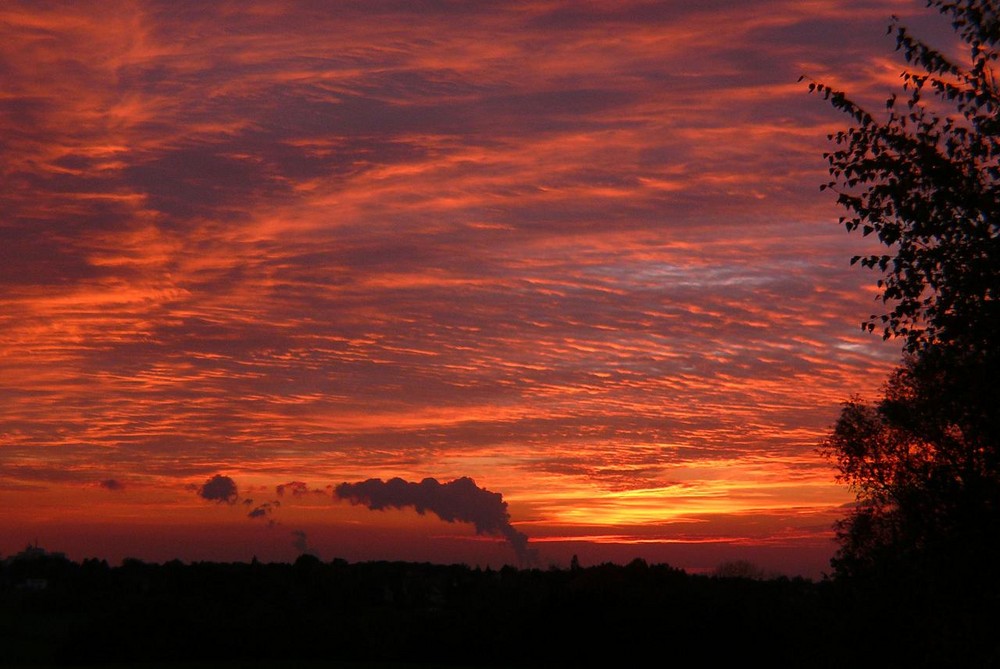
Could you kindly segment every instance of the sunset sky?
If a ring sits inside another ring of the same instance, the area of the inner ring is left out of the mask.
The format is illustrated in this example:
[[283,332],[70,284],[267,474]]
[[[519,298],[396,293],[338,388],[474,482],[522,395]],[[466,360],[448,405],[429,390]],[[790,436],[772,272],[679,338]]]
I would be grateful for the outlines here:
[[[819,576],[834,549],[831,526],[853,497],[815,449],[849,396],[873,397],[901,347],[860,331],[859,322],[873,312],[876,276],[848,262],[871,246],[838,225],[834,197],[824,192],[826,135],[847,122],[798,80],[801,74],[840,87],[878,109],[905,66],[886,30],[891,14],[943,47],[953,33],[921,0],[711,0],[703,2],[430,1],[272,2],[4,2],[0,14],[0,556],[35,542],[74,558],[291,561],[304,549],[326,559],[404,559],[500,566],[519,563],[511,536],[525,535],[540,565],[645,559],[699,571],[742,558],[782,573]],[[336,486],[389,478],[461,482],[469,504],[504,502],[510,518],[501,528],[405,506],[371,510]]]

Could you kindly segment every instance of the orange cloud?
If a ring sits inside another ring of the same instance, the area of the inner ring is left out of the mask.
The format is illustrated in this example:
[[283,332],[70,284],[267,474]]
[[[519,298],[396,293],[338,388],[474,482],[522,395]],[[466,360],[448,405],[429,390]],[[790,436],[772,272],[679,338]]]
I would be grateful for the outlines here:
[[[512,523],[536,523],[568,541],[585,526],[627,542],[674,540],[680,519],[715,529],[697,540],[730,541],[751,513],[785,520],[754,538],[819,536],[815,520],[846,498],[813,450],[846,395],[874,392],[899,350],[862,334],[857,324],[870,313],[871,279],[846,264],[867,243],[842,234],[833,202],[822,196],[824,135],[842,121],[796,83],[799,75],[836,76],[871,100],[892,83],[891,43],[881,39],[888,15],[919,16],[911,3],[784,2],[571,4],[541,1],[500,6],[470,3],[444,10],[400,4],[284,5],[161,7],[153,3],[0,8],[5,85],[0,111],[4,219],[0,231],[0,489],[32,495],[7,522],[15,545],[38,523],[68,524],[70,491],[102,481],[129,481],[125,489],[95,501],[109,524],[140,502],[148,518],[234,524],[246,514],[189,506],[189,487],[222,470],[265,491],[285,482],[472,477],[510,500]],[[364,520],[293,495],[279,510],[322,548],[324,534]]]

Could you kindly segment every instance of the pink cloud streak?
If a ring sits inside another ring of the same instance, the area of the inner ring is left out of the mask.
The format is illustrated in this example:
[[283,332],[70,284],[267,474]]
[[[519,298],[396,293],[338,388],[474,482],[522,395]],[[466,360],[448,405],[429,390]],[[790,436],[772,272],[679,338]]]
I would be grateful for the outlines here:
[[[631,517],[636,528],[656,517],[656,504],[723,515],[803,506],[833,508],[846,498],[813,450],[847,394],[874,392],[899,351],[858,331],[875,290],[846,264],[862,243],[838,230],[833,202],[819,194],[825,134],[840,121],[795,83],[800,74],[836,75],[875,100],[891,82],[891,44],[881,39],[889,13],[919,17],[920,2],[757,3],[569,5],[539,1],[514,5],[369,3],[254,4],[252,8],[152,3],[74,4],[48,10],[21,3],[0,9],[6,90],[0,102],[2,210],[0,243],[0,487],[58,496],[67,486],[126,480],[129,486],[100,504],[133,504],[145,493],[168,515],[184,504],[185,488],[222,469],[271,489],[282,482],[471,476],[510,501],[514,525],[612,513],[628,535],[628,493],[653,490]],[[25,509],[10,522],[26,531],[36,519]],[[726,501],[713,508],[689,506],[700,495]],[[665,491],[679,479],[687,486],[684,500]],[[305,501],[291,495],[279,514]]]

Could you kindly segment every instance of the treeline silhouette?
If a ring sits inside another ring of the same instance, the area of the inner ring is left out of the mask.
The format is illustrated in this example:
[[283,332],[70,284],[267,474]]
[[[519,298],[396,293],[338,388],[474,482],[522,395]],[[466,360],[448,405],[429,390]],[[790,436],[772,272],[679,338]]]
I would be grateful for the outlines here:
[[740,663],[756,658],[778,666],[993,666],[998,658],[994,613],[922,606],[919,597],[878,600],[870,590],[855,591],[843,583],[780,577],[768,579],[698,575],[637,559],[628,564],[545,569],[489,568],[421,563],[324,561],[305,553],[293,563],[147,563],[129,558],[117,567],[93,558],[77,563],[38,549],[0,563],[0,649],[4,666],[75,666],[149,663],[225,665],[244,661],[284,667],[289,662],[318,661],[333,667],[342,662],[390,662],[469,667],[633,666],[651,656],[663,666]]

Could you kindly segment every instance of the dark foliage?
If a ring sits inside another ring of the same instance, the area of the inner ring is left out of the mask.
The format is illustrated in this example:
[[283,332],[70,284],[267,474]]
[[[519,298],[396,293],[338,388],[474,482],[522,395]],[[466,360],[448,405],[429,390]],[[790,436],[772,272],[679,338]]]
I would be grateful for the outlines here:
[[902,74],[902,93],[889,97],[882,120],[827,85],[810,84],[856,124],[830,137],[839,148],[827,155],[833,180],[827,184],[850,215],[841,218],[848,230],[876,236],[887,252],[852,259],[882,273],[880,299],[888,311],[861,324],[864,329],[903,339],[906,358],[886,384],[883,399],[872,405],[856,399],[847,403],[823,450],[839,467],[840,477],[857,493],[858,507],[838,528],[841,549],[833,563],[837,574],[889,597],[922,595],[926,601],[960,608],[1000,605],[1000,582],[995,565],[1000,559],[1000,307],[1000,116],[1000,94],[995,77],[1000,21],[996,0],[928,1],[949,19],[968,51],[968,62],[960,62],[931,47],[894,22],[897,46],[910,68]]
[[1000,491],[996,441],[982,434],[980,421],[973,417],[962,420],[961,407],[948,406],[964,393],[947,389],[955,370],[939,371],[925,361],[909,358],[887,382],[883,399],[874,406],[855,400],[846,404],[831,436],[826,440],[825,451],[838,465],[842,478],[857,494],[859,507],[839,525],[841,549],[833,564],[840,575],[861,578],[894,579],[926,583],[947,582],[949,590],[955,588],[964,575],[966,582],[962,587],[979,592],[991,582],[996,590],[996,562],[1000,555]]
[[860,230],[865,237],[874,233],[888,252],[851,259],[884,274],[879,281],[882,302],[889,308],[888,313],[872,315],[862,326],[870,331],[880,328],[884,337],[903,336],[911,354],[936,344],[969,352],[988,350],[1000,323],[1000,273],[997,266],[1000,249],[1000,197],[996,184],[1000,173],[1000,95],[995,77],[996,46],[1000,33],[1000,18],[995,0],[966,0],[959,2],[928,2],[950,18],[969,51],[969,62],[963,66],[911,35],[905,27],[893,23],[899,50],[913,70],[904,71],[901,95],[893,94],[886,102],[887,112],[883,120],[858,105],[841,92],[817,83],[809,84],[857,124],[830,137],[840,148],[826,155],[833,180],[824,186],[838,193],[838,203],[850,212],[840,220],[849,231]]
[[[624,566],[611,564],[565,569],[481,569],[464,566],[392,562],[350,563],[304,555],[293,564],[229,563],[151,564],[129,559],[117,568],[91,559],[79,564],[53,557],[0,562],[0,665],[125,666],[155,662],[175,666],[228,666],[272,662],[274,666],[291,666],[308,661],[334,667],[344,663],[409,663],[443,667],[521,667],[638,666],[654,658],[663,666],[717,666],[765,662],[770,666],[835,667],[849,661],[855,666],[984,666],[998,655],[998,642],[991,636],[969,641],[970,629],[955,629],[947,617],[952,611],[913,611],[903,602],[895,616],[877,620],[867,600],[835,583],[782,578],[767,580],[699,576],[638,560]],[[858,627],[879,632],[857,634]]]

